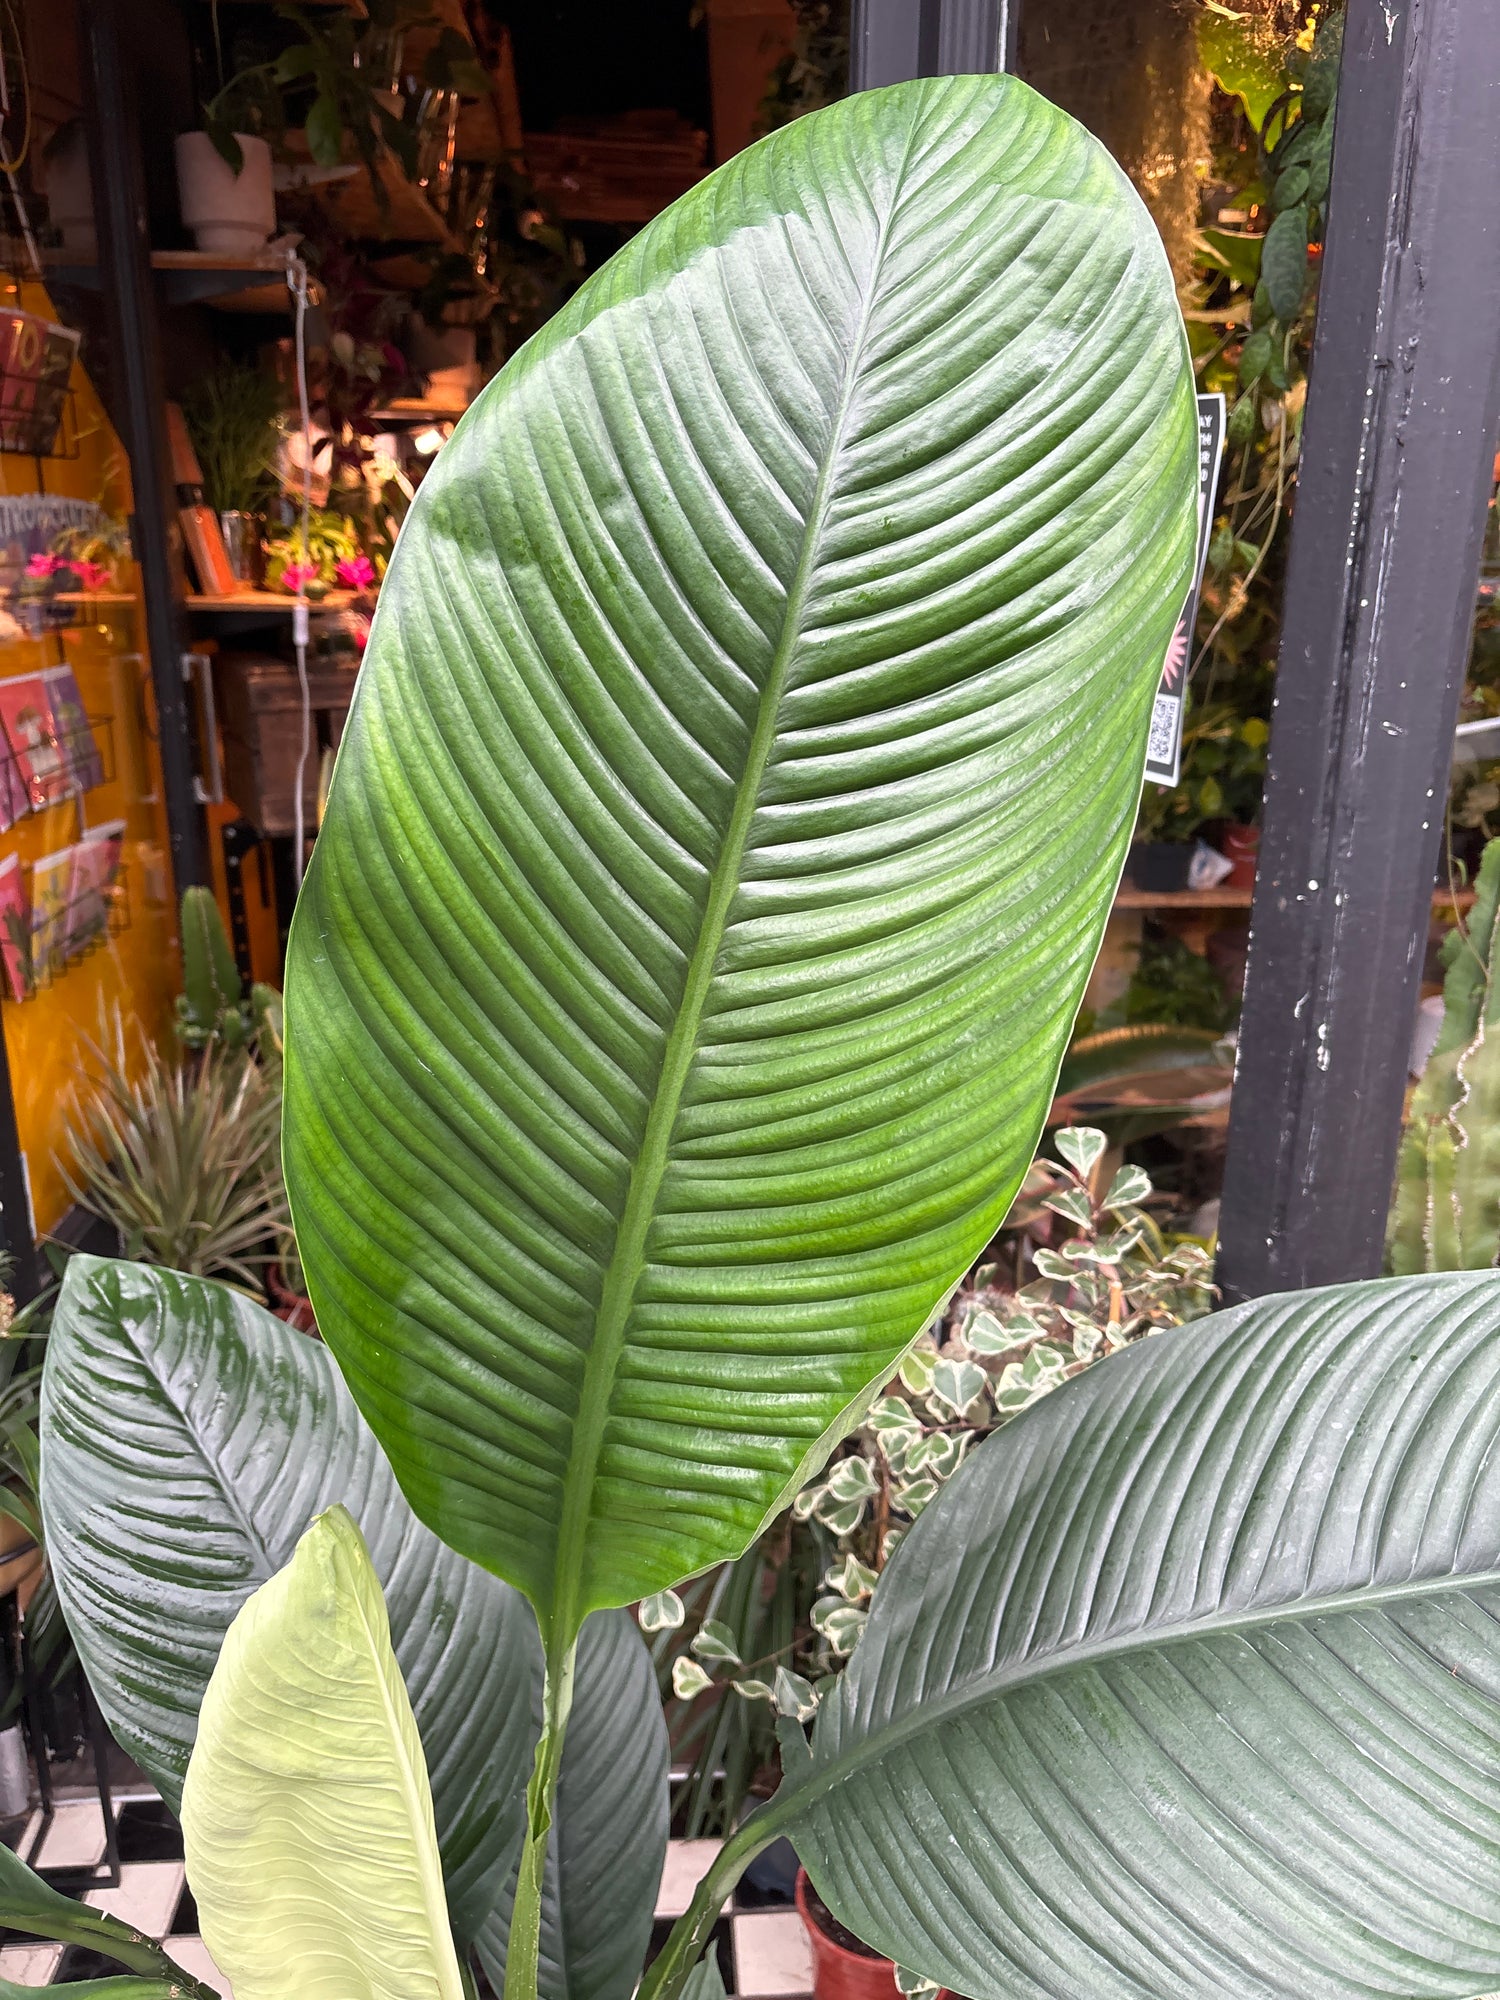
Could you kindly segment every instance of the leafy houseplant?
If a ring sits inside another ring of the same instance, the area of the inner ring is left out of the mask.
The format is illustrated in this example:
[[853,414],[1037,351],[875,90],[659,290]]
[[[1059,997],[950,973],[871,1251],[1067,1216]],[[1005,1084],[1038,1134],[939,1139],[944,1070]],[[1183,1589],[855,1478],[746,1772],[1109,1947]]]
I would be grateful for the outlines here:
[[[1139,789],[1143,721],[1191,554],[1193,421],[1187,361],[1164,257],[1132,190],[1082,130],[1006,79],[962,79],[850,99],[772,135],[639,235],[504,370],[427,477],[393,562],[288,956],[286,1168],[319,1324],[421,1516],[532,1599],[548,1656],[546,1707],[506,1987],[530,1993],[540,1884],[581,1621],[741,1549],[818,1463],[994,1230],[1027,1164],[1116,879]],[[1039,784],[1067,810],[1035,812]]]
[[254,514],[262,510],[274,488],[273,470],[279,441],[278,420],[283,412],[283,391],[274,377],[254,366],[224,360],[188,384],[182,398],[184,414],[204,479],[205,498],[215,511]]
[[[738,1551],[854,1426],[991,1233],[1025,1171],[1129,837],[1156,674],[1191,558],[1194,449],[1188,370],[1160,245],[1095,143],[1008,78],[928,81],[845,101],[745,152],[637,237],[501,375],[425,481],[396,554],[293,937],[287,1000],[287,1163],[303,1252],[331,1356],[311,1449],[257,1437],[267,1356],[280,1426],[301,1417],[306,1377],[280,1378],[274,1339],[242,1300],[164,1272],[73,1262],[45,1379],[43,1499],[63,1594],[112,1714],[168,1708],[164,1683],[109,1651],[157,1646],[168,1597],[193,1892],[236,1998],[457,1995],[464,1968],[436,1905],[472,1911],[444,1842],[435,1734],[425,1732],[381,1534],[446,1572],[445,1643],[478,1602],[515,1612],[530,1644],[524,1698],[455,1704],[461,1721],[527,1715],[536,1760],[488,1814],[504,1992],[627,1999],[639,1962],[559,1963],[546,1940],[575,1904],[572,1821],[619,1776],[606,1735],[628,1673],[589,1645],[625,1604]],[[981,1999],[1253,1995],[1460,1997],[1500,1984],[1496,1395],[1500,1278],[1471,1273],[1353,1286],[1239,1308],[1132,1345],[1036,1403],[974,1452],[915,1522],[881,1579],[857,1654],[807,1740],[793,1702],[779,1720],[782,1788],[731,1836],[640,1990],[644,2000],[712,1987],[697,1961],[722,1897],[754,1851],[787,1832],[833,1914],[899,1963]],[[171,1564],[136,1496],[160,1466],[140,1444],[162,1389],[180,1407]],[[264,1513],[204,1472],[206,1418]],[[393,1473],[425,1528],[352,1498]],[[179,1601],[208,1591],[238,1620],[227,1639]],[[91,1421],[96,1397],[137,1396],[140,1426]],[[437,1651],[500,1672],[504,1649],[467,1638]],[[0,1899],[7,1923],[28,1919],[24,1875]],[[617,1877],[593,1907],[639,1912]]]
[[1476,880],[1476,897],[1466,926],[1451,930],[1444,942],[1444,1011],[1441,1029],[1413,1095],[1397,1161],[1396,1183],[1387,1234],[1388,1261],[1394,1273],[1493,1267],[1500,1256],[1500,1077],[1490,1076],[1500,1057],[1500,1042],[1492,1031],[1500,990],[1496,980],[1496,918],[1500,897],[1500,840],[1486,845]]
[[259,1290],[265,1268],[287,1252],[292,1234],[277,1156],[280,1116],[280,1094],[262,1070],[239,1052],[212,1045],[199,1057],[168,1059],[142,1037],[139,1076],[130,1076],[123,1019],[116,1015],[112,1049],[96,1049],[99,1077],[74,1091],[69,1113],[67,1181],[74,1200],[115,1226],[129,1255],[197,1274],[220,1275]]

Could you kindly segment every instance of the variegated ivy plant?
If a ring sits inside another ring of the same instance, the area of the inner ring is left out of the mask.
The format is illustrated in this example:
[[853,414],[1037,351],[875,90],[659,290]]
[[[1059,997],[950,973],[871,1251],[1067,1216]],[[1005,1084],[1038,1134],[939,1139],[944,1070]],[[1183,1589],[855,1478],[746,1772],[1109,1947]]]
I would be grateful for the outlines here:
[[[633,239],[503,371],[425,480],[392,562],[291,942],[286,999],[286,1178],[325,1353],[214,1285],[75,1259],[44,1379],[42,1502],[62,1600],[107,1714],[182,1809],[203,1930],[238,2000],[460,2000],[472,1945],[511,2000],[629,2000],[665,1839],[666,1756],[648,1661],[623,1608],[741,1550],[829,1459],[994,1233],[1027,1169],[1131,833],[1158,670],[1189,580],[1196,480],[1192,379],[1165,259],[1138,200],[1092,138],[1011,79],[970,76],[864,94],[802,120],[734,159]],[[1132,1344],[1036,1402],[979,1447],[921,1512],[883,1573],[860,1645],[811,1733],[784,1718],[780,1791],[730,1834],[639,1994],[672,2000],[689,1984],[721,1902],[751,1856],[786,1833],[837,1917],[913,1972],[981,2000],[1473,1996],[1500,1983],[1500,1274],[1425,1276],[1259,1302]],[[148,1982],[107,2000],[169,2000],[170,1962],[85,1911],[77,1921]],[[58,1930],[56,1907],[18,1887],[0,1916]]]
[[[1212,1302],[1210,1253],[1194,1238],[1167,1243],[1148,1207],[1152,1183],[1140,1167],[1124,1165],[1110,1172],[1106,1134],[1087,1127],[1061,1129],[1052,1140],[1060,1159],[1037,1158],[1007,1224],[1021,1236],[1019,1258],[1038,1274],[1017,1287],[998,1264],[982,1264],[911,1351],[838,1456],[792,1503],[795,1517],[818,1521],[837,1541],[811,1616],[818,1647],[798,1663],[774,1662],[768,1679],[745,1667],[738,1636],[716,1618],[701,1623],[673,1664],[673,1687],[679,1698],[694,1698],[723,1680],[748,1699],[770,1701],[781,1713],[807,1718],[863,1632],[877,1578],[910,1526],[979,1442],[1051,1390],[1132,1341],[1206,1314]],[[686,1610],[675,1592],[656,1593],[639,1607],[640,1624],[647,1634],[682,1626]],[[1057,1215],[1070,1233],[1054,1245],[1032,1244],[1023,1227],[1037,1213]]]

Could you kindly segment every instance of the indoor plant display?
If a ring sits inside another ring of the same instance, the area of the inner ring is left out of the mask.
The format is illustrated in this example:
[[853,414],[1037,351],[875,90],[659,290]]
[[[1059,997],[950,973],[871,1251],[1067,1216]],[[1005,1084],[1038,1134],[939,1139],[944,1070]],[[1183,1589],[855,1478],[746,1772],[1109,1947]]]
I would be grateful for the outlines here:
[[[562,1990],[627,2000],[665,1814],[659,1727],[636,1727],[640,1642],[613,1647],[621,1607],[739,1551],[862,1414],[989,1237],[1024,1174],[1122,862],[1159,666],[1192,559],[1195,443],[1189,372],[1164,257],[1137,201],[1091,139],[1007,77],[939,79],[845,100],[740,155],[640,234],[501,375],[422,485],[394,559],[292,938],[287,997],[287,1170],[325,1351],[294,1340],[224,1290],[157,1270],[73,1260],[44,1379],[43,1505],[61,1592],[107,1711],[182,1788],[188,1870],[205,1938],[240,2000],[295,1994],[460,1997],[475,1921],[509,2000]],[[686,1990],[723,1897],[754,1851],[786,1832],[833,1915],[896,1962],[975,1997],[1478,1994],[1500,1984],[1496,1658],[1500,1276],[1399,1279],[1255,1303],[1137,1343],[1037,1402],[974,1452],[919,1517],[881,1578],[859,1648],[807,1739],[794,1699],[780,1719],[781,1789],[729,1837],[639,1990],[653,2000]],[[66,1918],[137,1972],[174,1982],[171,1960],[87,1910]],[[63,1924],[17,1862],[0,1857],[8,1924]],[[585,1904],[606,1934],[586,1961],[556,1947]],[[413,1583],[443,1566],[444,1621],[412,1617]],[[427,1532],[393,1507],[392,1473]]]
[[259,551],[258,518],[272,492],[284,399],[280,383],[270,374],[254,366],[225,359],[187,385],[182,400],[184,414],[203,476],[205,498],[218,516],[237,581],[247,585],[255,582]]

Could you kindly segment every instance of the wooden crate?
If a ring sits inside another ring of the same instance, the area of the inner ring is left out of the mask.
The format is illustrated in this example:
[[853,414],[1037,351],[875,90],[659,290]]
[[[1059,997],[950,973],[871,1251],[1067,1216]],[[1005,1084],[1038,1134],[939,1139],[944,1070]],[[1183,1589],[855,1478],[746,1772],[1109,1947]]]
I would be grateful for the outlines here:
[[[294,784],[301,737],[301,702],[296,670],[290,663],[270,655],[236,652],[219,655],[215,668],[224,756],[226,792],[240,810],[265,836],[294,834]],[[315,825],[317,787],[322,750],[338,745],[355,686],[356,671],[310,663],[311,725],[302,785],[305,829],[310,833]]]

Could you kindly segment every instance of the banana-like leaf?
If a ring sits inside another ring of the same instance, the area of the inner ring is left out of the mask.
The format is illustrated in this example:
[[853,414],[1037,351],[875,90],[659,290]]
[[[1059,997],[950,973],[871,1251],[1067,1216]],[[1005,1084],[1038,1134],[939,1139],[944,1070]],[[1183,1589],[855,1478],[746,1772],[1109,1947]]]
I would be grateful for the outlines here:
[[289,1563],[251,1596],[227,1631],[202,1707],[181,1801],[185,1862],[204,1941],[240,2000],[466,2000],[449,1924],[431,1795],[417,1726],[393,1650],[380,1585],[357,1527],[345,1509],[335,1506],[308,1528]]
[[1267,1299],[1136,1345],[1036,1404],[981,1447],[922,1516],[883,1575],[859,1651],[818,1718],[811,1756],[765,1813],[766,1829],[789,1831],[821,1895],[872,1946],[977,2000],[1271,2000],[1417,2000],[1493,1992],[1500,1976],[1500,1277],[1492,1273],[1385,1281]]
[[[667,1836],[669,1749],[654,1667],[632,1616],[608,1610],[590,1617],[580,1638],[577,1685],[613,1689],[615,1700],[576,1700],[566,1742],[542,1900],[539,1969],[539,2000],[628,2000],[638,1982],[651,1929]],[[476,1938],[476,1949],[494,1993],[502,1994],[514,1879]]]
[[142,1976],[136,1980],[100,1981],[99,1985],[130,1987],[140,2000],[165,1989],[200,2000],[218,2000],[213,1990],[180,1968],[154,1940],[106,1912],[97,1910],[54,1889],[12,1850],[0,1842],[0,1929],[79,1946],[110,1958]]
[[1148,710],[1190,568],[1196,476],[1191,376],[1165,255],[1140,201],[1093,138],[1018,82],[996,76],[935,79],[851,97],[750,147],[649,225],[516,356],[468,415],[420,491],[389,572],[293,933],[287,974],[287,1172],[300,1245],[321,1327],[417,1512],[450,1543],[522,1587],[559,1647],[591,1608],[625,1603],[739,1550],[819,1462],[999,1223],[1030,1159],[1136,814]]
[[[228,1625],[254,1589],[283,1566],[313,1518],[337,1501],[359,1521],[387,1597],[394,1647],[424,1740],[455,1933],[472,1937],[513,1881],[524,1821],[523,1796],[540,1722],[542,1653],[532,1613],[509,1587],[452,1553],[415,1520],[325,1349],[227,1287],[160,1268],[74,1257],[55,1313],[44,1380],[42,1493],[50,1560],[79,1651],[112,1730],[176,1807],[204,1693]],[[570,1925],[611,1924],[624,1947],[643,1903],[648,1917],[666,1843],[666,1731],[644,1647],[630,1620],[598,1633],[586,1626],[575,1684],[575,1730],[564,1757],[562,1881],[547,1885]],[[571,1863],[595,1838],[618,1857],[618,1895],[602,1895],[598,1867],[575,1876]],[[573,1999],[616,2000],[620,1987],[574,1985]],[[602,1735],[615,1770],[589,1771],[592,1747]],[[576,1839],[567,1829],[576,1799],[585,1831]]]

